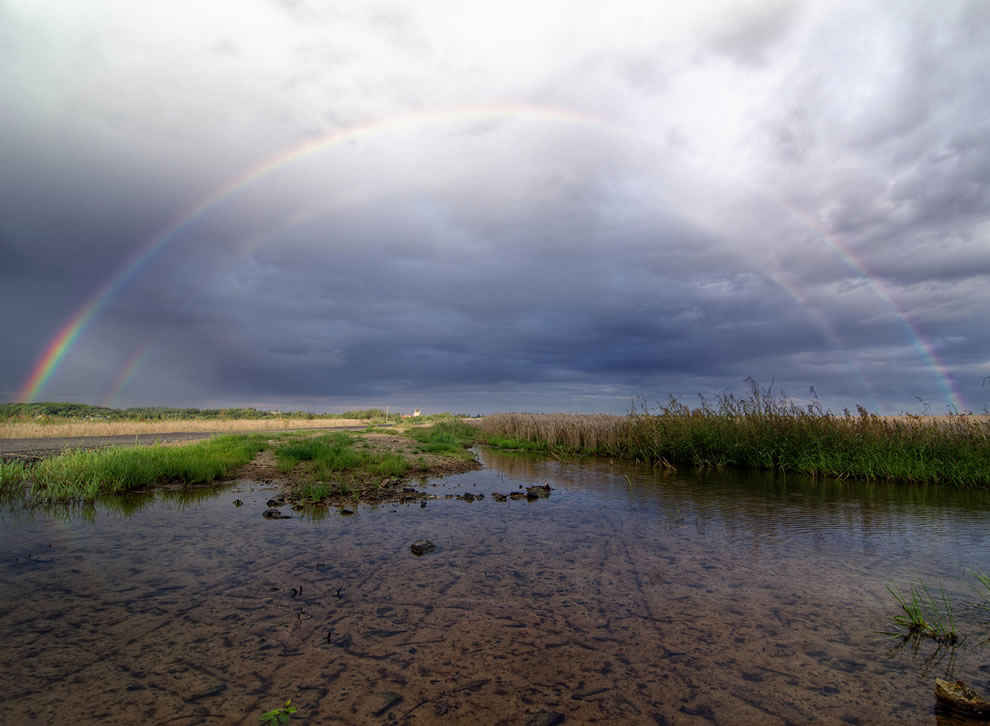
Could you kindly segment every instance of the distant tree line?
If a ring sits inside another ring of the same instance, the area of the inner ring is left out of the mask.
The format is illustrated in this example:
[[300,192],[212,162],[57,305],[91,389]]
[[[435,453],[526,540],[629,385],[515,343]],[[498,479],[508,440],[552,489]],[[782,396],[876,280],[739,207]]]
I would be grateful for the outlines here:
[[12,403],[0,404],[0,420],[69,419],[114,421],[216,419],[276,419],[287,418],[302,419],[325,418],[372,419],[385,418],[385,410],[377,408],[347,411],[340,413],[316,413],[304,411],[267,411],[254,408],[215,408],[211,409],[154,407],[137,407],[121,409],[66,402],[41,402],[37,403]]

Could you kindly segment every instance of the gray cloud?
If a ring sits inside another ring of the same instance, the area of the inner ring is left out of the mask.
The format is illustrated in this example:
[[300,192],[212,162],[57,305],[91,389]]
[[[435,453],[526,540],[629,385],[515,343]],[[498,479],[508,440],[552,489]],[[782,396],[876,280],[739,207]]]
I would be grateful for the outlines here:
[[[626,410],[631,400],[743,389],[749,375],[806,399],[810,385],[834,408],[861,402],[885,410],[989,405],[990,355],[981,317],[988,300],[990,144],[985,112],[990,19],[981,3],[905,7],[902,12],[839,3],[725,3],[711,8],[659,10],[652,4],[511,6],[466,12],[460,5],[340,4],[330,11],[302,1],[143,9],[109,2],[84,9],[0,6],[0,89],[11,102],[0,121],[0,304],[0,321],[18,342],[0,353],[0,398],[15,396],[53,335],[107,284],[118,282],[43,389],[41,397],[116,403],[239,404],[312,407],[384,405],[466,409]],[[367,130],[290,159],[190,215],[227,184],[305,142],[353,127]],[[186,221],[131,279],[121,280],[126,265],[181,219]],[[141,364],[124,389],[112,388],[125,361],[142,350]],[[947,397],[939,365],[954,382],[960,398]]]

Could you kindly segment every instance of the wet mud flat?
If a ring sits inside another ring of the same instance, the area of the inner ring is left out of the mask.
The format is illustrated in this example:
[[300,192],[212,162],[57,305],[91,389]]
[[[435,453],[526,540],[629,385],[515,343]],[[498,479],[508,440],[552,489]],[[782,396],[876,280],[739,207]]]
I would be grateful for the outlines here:
[[[963,568],[989,569],[983,539],[989,511],[983,500],[916,502],[875,491],[870,495],[675,479],[603,463],[564,464],[485,454],[487,469],[429,482],[424,490],[439,497],[426,503],[361,506],[353,517],[324,509],[282,521],[259,518],[274,488],[244,481],[198,499],[108,503],[62,516],[7,511],[0,532],[0,686],[5,694],[4,723],[257,723],[261,713],[292,699],[301,723],[669,723],[936,723],[931,684],[948,666],[928,649],[913,655],[882,635],[893,609],[883,585],[942,572],[950,592],[964,585]],[[952,672],[983,692],[990,690],[986,649],[959,648]],[[546,482],[553,488],[547,498],[497,501],[490,495]],[[426,537],[437,549],[417,558],[409,544]],[[959,562],[959,573],[945,576],[945,561]],[[962,622],[979,614],[959,611]]]

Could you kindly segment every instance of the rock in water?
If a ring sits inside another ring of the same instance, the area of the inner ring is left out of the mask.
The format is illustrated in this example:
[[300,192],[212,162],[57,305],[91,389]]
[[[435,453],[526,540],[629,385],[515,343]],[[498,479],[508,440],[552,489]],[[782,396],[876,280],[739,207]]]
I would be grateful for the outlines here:
[[940,706],[956,713],[982,719],[990,719],[990,702],[984,700],[972,689],[968,687],[961,681],[950,682],[936,677],[935,696]]
[[536,485],[527,487],[526,494],[527,499],[531,499],[545,498],[550,496],[551,488],[549,484],[541,485]]
[[435,549],[435,545],[431,541],[423,539],[425,540],[419,540],[413,543],[410,547],[413,554],[419,556],[432,551]]
[[282,514],[278,509],[270,508],[263,512],[263,517],[269,519],[274,519],[291,518],[290,516]]

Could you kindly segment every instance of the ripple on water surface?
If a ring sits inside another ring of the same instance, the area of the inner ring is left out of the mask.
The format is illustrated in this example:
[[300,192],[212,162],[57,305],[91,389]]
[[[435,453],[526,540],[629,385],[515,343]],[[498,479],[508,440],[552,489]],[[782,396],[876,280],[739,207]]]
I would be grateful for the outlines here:
[[[9,723],[256,723],[260,714],[291,698],[304,722],[513,723],[595,722],[662,723],[934,723],[932,682],[947,671],[990,693],[987,646],[972,639],[948,657],[925,644],[915,653],[883,635],[895,610],[884,585],[903,588],[918,579],[944,587],[957,603],[977,599],[971,571],[990,570],[984,533],[990,520],[990,501],[986,493],[719,474],[703,477],[662,474],[608,462],[565,463],[482,452],[486,469],[425,484],[437,498],[429,503],[360,508],[353,517],[319,510],[276,521],[261,518],[272,489],[250,482],[195,492],[120,499],[57,514],[10,509],[0,517],[0,631],[4,644],[0,676]],[[495,501],[492,495],[547,481],[554,488],[548,499]],[[986,634],[987,614],[959,605],[955,615],[961,631]],[[435,542],[435,551],[417,558],[409,545],[420,538]],[[485,494],[471,503],[451,497]]]

